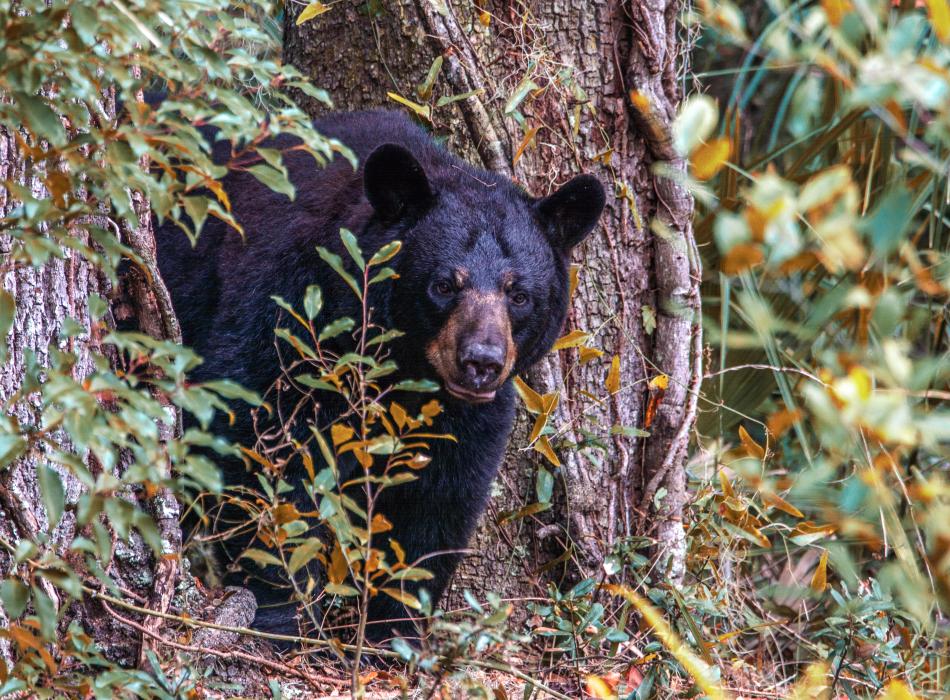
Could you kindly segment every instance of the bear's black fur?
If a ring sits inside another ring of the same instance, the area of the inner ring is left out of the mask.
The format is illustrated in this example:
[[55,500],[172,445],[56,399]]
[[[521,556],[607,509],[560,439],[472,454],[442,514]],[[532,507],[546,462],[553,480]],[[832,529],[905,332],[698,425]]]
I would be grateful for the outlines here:
[[[458,439],[430,441],[431,464],[417,473],[418,480],[385,490],[376,506],[395,526],[387,535],[402,544],[410,563],[419,559],[435,576],[424,584],[436,600],[441,595],[484,508],[510,432],[515,404],[511,380],[546,354],[563,328],[568,300],[569,251],[593,229],[604,205],[604,190],[593,176],[579,176],[545,199],[534,199],[504,177],[475,168],[448,153],[403,115],[386,110],[332,115],[314,123],[317,131],[350,147],[361,163],[357,172],[341,157],[323,169],[304,151],[289,152],[284,158],[297,194],[295,201],[268,189],[246,172],[231,170],[222,181],[246,240],[218,220],[209,218],[194,248],[171,222],[158,227],[159,264],[180,320],[185,341],[205,359],[193,375],[194,380],[229,378],[263,394],[277,379],[280,372],[274,334],[279,310],[270,295],[279,295],[300,310],[307,285],[319,284],[325,301],[318,325],[342,316],[358,317],[357,298],[315,252],[318,245],[337,251],[347,261],[339,237],[340,227],[352,230],[368,255],[395,238],[404,246],[391,263],[400,278],[377,286],[381,293],[372,299],[375,323],[406,333],[390,346],[401,377],[436,379],[444,388],[436,396],[445,408],[435,428]],[[271,631],[296,632],[294,610],[276,605],[288,597],[274,585],[252,579],[248,583],[261,605],[254,626]],[[252,446],[256,437],[248,410],[237,408],[233,425],[221,420],[215,429],[238,442]],[[370,619],[378,621],[407,617],[400,603],[380,594],[371,602]],[[242,463],[224,464],[227,483],[258,483]],[[391,632],[412,633],[411,625],[398,624],[370,626],[369,637],[380,639]],[[330,423],[341,408],[331,401],[321,406],[320,423]],[[216,143],[215,161],[226,162],[231,152],[230,143]],[[286,136],[266,145],[284,149],[296,143]],[[301,492],[301,511],[313,509]]]

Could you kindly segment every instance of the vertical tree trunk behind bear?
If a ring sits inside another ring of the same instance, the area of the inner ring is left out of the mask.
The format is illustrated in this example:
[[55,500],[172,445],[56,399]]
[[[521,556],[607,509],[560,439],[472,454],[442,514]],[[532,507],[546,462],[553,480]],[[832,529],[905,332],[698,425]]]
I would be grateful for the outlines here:
[[[297,26],[302,4],[286,3],[285,57],[329,91],[337,109],[401,108],[389,92],[428,110],[436,133],[447,137],[450,148],[487,168],[506,173],[535,195],[543,196],[581,170],[599,175],[611,193],[601,227],[573,256],[581,271],[566,330],[580,329],[593,335],[587,343],[605,354],[582,363],[575,347],[552,353],[527,381],[538,393],[559,392],[559,405],[547,424],[559,431],[554,446],[582,442],[583,448],[559,449],[560,469],[526,448],[528,424],[523,419],[515,432],[492,504],[472,545],[473,553],[459,571],[456,589],[529,596],[551,578],[596,575],[605,555],[625,538],[644,534],[659,541],[657,552],[674,581],[682,576],[686,548],[681,515],[686,501],[684,464],[700,375],[699,272],[691,228],[692,200],[680,186],[655,174],[660,169],[681,173],[685,166],[671,147],[670,126],[682,93],[685,55],[680,18],[682,3],[675,0],[573,0],[515,3],[505,0],[394,0],[384,3],[344,0]],[[552,470],[558,482],[552,508],[525,517],[503,518],[537,501],[538,468]],[[425,79],[437,58],[442,58],[437,79],[430,90]],[[613,356],[619,357],[619,377],[610,372]]]
[[[107,278],[81,255],[67,248],[38,267],[17,262],[11,255],[15,242],[11,237],[0,235],[0,304],[11,306],[13,320],[7,339],[7,358],[0,367],[0,403],[22,428],[37,425],[43,408],[36,394],[20,395],[29,354],[33,354],[39,367],[50,367],[51,348],[72,351],[78,358],[73,370],[73,379],[80,381],[94,371],[94,355],[110,354],[99,339],[107,331],[90,317],[89,295],[111,296]],[[0,538],[7,546],[22,540],[41,541],[48,524],[37,476],[40,466],[56,469],[64,488],[67,507],[49,545],[62,556],[67,556],[68,548],[78,533],[74,510],[83,486],[71,472],[46,458],[43,449],[35,446],[0,472]],[[155,608],[166,610],[177,579],[177,557],[169,556],[156,564],[148,547],[136,534],[129,545],[119,547],[109,572],[116,584],[144,595]],[[134,271],[130,276],[127,298],[142,330],[157,338],[179,339],[177,325],[166,291],[160,281],[145,283],[145,275]],[[70,610],[65,620],[80,618],[101,648],[117,660],[134,664],[140,635],[110,618],[93,598]],[[46,187],[56,163],[28,161],[12,129],[0,125],[0,182],[15,182],[27,188],[38,200],[51,197]],[[179,510],[173,494],[161,488],[150,504],[168,553],[173,555],[180,549]],[[148,200],[132,192],[140,223],[136,231],[122,231],[123,242],[154,266],[154,244]],[[8,548],[0,548],[0,577],[27,573],[26,565],[16,566]],[[8,189],[0,186],[0,219],[19,204]],[[64,339],[60,337],[67,318],[86,329],[78,338]],[[66,602],[61,591],[40,579],[43,588],[57,606]],[[67,435],[61,429],[51,436],[66,452],[73,449]],[[93,223],[101,228],[119,230],[104,211]],[[0,640],[0,660],[11,661],[7,640]],[[76,226],[69,232],[76,236],[88,236],[82,226]],[[172,437],[170,428],[159,425],[163,440]],[[10,625],[0,607],[0,629]],[[159,617],[142,622],[153,629]]]

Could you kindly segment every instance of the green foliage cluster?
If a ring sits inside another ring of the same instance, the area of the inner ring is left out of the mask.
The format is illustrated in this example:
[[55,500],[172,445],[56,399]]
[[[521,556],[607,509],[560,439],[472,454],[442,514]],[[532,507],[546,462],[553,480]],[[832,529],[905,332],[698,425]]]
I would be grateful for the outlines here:
[[742,62],[709,61],[706,79],[723,101],[702,94],[686,102],[675,137],[690,160],[690,185],[697,199],[696,235],[705,259],[704,329],[715,354],[707,373],[694,474],[704,486],[694,510],[692,611],[706,632],[694,643],[712,645],[722,664],[755,673],[746,661],[749,651],[769,655],[772,665],[822,663],[837,692],[853,697],[880,692],[890,681],[902,681],[920,695],[947,693],[946,657],[950,634],[950,516],[948,379],[950,375],[947,299],[950,290],[950,13],[945,2],[771,2],[754,15],[761,26],[746,28],[740,8],[730,2],[700,3],[697,11],[707,30],[696,56],[739,55]]
[[[292,195],[280,153],[259,144],[276,133],[292,133],[322,163],[342,148],[313,133],[309,118],[277,88],[295,88],[325,102],[326,96],[277,59],[273,39],[259,28],[275,10],[271,3],[187,2],[73,0],[69,2],[15,2],[0,6],[0,124],[11,149],[7,163],[22,163],[0,185],[6,193],[0,228],[4,244],[0,273],[78,258],[93,264],[108,286],[116,284],[122,257],[153,275],[149,260],[125,244],[149,214],[137,208],[134,193],[145,195],[159,217],[172,219],[193,235],[209,215],[233,224],[230,202],[215,181],[229,168],[244,168],[267,185]],[[41,695],[174,697],[194,685],[195,673],[166,678],[153,657],[151,669],[135,670],[114,665],[74,622],[72,602],[100,593],[133,603],[114,581],[116,551],[143,539],[157,558],[164,553],[160,530],[144,506],[148,497],[165,487],[184,499],[197,490],[221,490],[221,480],[210,453],[234,454],[234,448],[199,428],[168,441],[161,438],[177,426],[176,410],[192,413],[203,427],[233,399],[260,400],[229,382],[188,383],[185,375],[200,359],[171,340],[112,328],[105,298],[93,293],[88,300],[89,319],[65,319],[45,367],[27,347],[19,388],[0,409],[0,470],[35,469],[43,505],[22,504],[43,521],[37,533],[18,527],[19,541],[2,541],[0,595],[7,624],[0,632],[0,696],[26,690]],[[200,126],[214,127],[237,144],[227,165],[214,164]],[[0,289],[0,360],[9,361],[6,341],[21,301]],[[157,108],[140,101],[148,88],[161,88],[167,97]],[[92,352],[92,371],[77,369],[77,357]]]

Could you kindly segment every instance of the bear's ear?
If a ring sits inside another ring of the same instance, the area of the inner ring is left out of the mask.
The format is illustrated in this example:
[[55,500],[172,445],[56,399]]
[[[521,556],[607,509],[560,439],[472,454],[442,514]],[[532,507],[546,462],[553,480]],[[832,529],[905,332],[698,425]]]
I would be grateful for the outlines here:
[[414,156],[405,148],[396,144],[388,143],[376,148],[368,157],[364,164],[363,177],[364,191],[368,200],[379,217],[385,221],[395,221],[403,217],[419,215],[430,205],[434,195],[424,170]]
[[570,180],[551,195],[538,201],[535,205],[539,218],[546,227],[549,238],[555,247],[567,253],[578,244],[592,231],[600,216],[605,205],[605,191],[599,180],[591,175],[579,175]]

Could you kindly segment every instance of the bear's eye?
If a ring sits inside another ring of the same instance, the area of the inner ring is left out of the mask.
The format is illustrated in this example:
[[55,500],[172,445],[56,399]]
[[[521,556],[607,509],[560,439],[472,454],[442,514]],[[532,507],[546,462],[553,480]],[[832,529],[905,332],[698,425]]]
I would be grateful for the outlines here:
[[516,306],[522,306],[528,303],[529,299],[528,295],[524,292],[520,291],[516,291],[511,295],[510,299],[512,304]]
[[449,281],[445,280],[437,280],[433,286],[434,291],[438,294],[442,296],[446,296],[451,295],[454,291],[453,285]]

